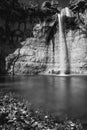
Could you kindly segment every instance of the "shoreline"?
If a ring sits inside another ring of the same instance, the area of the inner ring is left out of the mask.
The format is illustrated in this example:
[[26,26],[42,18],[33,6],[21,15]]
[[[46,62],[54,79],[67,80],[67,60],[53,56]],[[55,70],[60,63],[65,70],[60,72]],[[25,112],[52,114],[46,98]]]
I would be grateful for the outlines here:
[[87,76],[87,74],[50,74],[49,74],[42,73],[37,75],[40,75],[45,76],[43,75],[50,76],[63,77],[68,77],[81,76]]
[[63,77],[73,77],[77,76],[75,77],[83,76],[87,76],[87,74],[54,74],[44,73],[41,73],[37,74],[31,74],[33,75],[25,74],[19,74],[15,75],[17,74],[13,75],[9,74],[4,74],[0,75],[0,77],[11,77],[24,76],[50,76]]

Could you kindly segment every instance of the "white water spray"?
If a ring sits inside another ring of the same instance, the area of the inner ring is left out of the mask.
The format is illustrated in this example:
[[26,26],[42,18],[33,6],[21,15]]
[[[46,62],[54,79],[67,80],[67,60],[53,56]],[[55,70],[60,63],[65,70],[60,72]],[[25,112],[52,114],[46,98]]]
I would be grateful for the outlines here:
[[63,23],[63,17],[66,16],[70,16],[68,9],[66,8],[67,9],[63,9],[60,14],[58,14],[59,28],[59,36],[60,50],[60,74],[63,75],[69,72],[69,65],[68,52],[66,40],[64,32]]

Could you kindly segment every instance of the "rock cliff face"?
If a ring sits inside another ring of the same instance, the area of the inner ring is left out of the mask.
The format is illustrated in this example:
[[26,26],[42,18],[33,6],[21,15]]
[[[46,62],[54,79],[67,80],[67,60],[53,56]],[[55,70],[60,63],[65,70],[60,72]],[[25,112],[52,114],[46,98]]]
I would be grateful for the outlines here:
[[16,74],[30,74],[30,75],[39,73],[44,71],[46,67],[46,49],[45,42],[43,41],[38,40],[35,38],[28,38],[30,39],[26,39],[26,41],[22,43],[23,45],[23,47],[22,48],[18,48],[14,53],[9,55],[6,59],[7,67],[5,68],[7,68],[9,73]]
[[[38,24],[34,27],[33,32],[34,37],[33,38],[29,38],[25,41],[21,43],[22,47],[17,49],[14,53],[10,54],[6,59],[6,71],[7,69],[8,73],[15,74],[31,74],[29,75],[42,73],[49,74],[60,74],[58,73],[65,74],[69,73],[74,74],[87,74],[87,34],[80,27],[76,26],[76,25],[72,11],[67,8],[64,8],[59,15],[60,19],[58,18],[58,14],[56,14],[53,16],[53,20],[50,21],[52,22],[44,22],[40,24]],[[87,15],[87,14],[85,11],[86,15]],[[61,21],[62,23],[59,22]],[[68,23],[67,21],[68,19]]]
[[[86,34],[82,34],[84,33],[80,30],[75,31],[77,32],[72,31],[74,32],[69,32],[72,33],[71,40],[72,38],[72,42],[70,40],[68,43],[68,45],[69,49],[68,48],[69,52],[70,66],[70,72],[76,74],[87,74],[87,38]],[[70,44],[69,45],[70,42],[72,43]],[[68,40],[70,39],[66,39]]]

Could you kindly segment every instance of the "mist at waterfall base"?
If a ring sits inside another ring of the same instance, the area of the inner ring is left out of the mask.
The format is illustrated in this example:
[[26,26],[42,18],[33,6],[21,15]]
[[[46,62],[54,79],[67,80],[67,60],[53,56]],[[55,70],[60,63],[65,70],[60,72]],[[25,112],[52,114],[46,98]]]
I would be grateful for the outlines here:
[[78,76],[74,77],[70,76],[65,77],[59,76],[61,77],[51,76],[23,76],[19,77],[0,77],[0,89],[6,89],[10,92],[15,92],[15,93],[25,97],[27,100],[33,104],[35,108],[39,108],[43,110],[44,111],[49,111],[47,112],[53,113],[60,118],[64,119],[66,116],[66,115],[71,118],[79,119],[87,122],[87,76]]
[[61,9],[63,10],[59,13],[61,14],[58,14],[59,29],[59,36],[60,50],[60,73],[61,75],[69,73],[70,71],[69,59],[68,50],[66,39],[65,35],[65,31],[63,27],[63,20],[64,16],[68,17],[72,17],[72,14],[70,10],[68,9],[70,8],[65,7],[67,8]]

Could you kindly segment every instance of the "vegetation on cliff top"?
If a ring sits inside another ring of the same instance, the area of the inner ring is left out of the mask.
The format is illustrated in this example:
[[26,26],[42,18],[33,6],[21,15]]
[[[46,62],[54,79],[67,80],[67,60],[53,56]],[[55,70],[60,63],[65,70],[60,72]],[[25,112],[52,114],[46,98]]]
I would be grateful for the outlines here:
[[[10,1],[4,0],[5,1],[1,0],[0,3],[0,18],[4,20],[5,21],[5,25],[4,29],[3,27],[0,27],[0,39],[3,43],[4,42],[9,40],[9,43],[12,43],[13,39],[13,37],[15,34],[15,32],[11,31],[11,29],[10,24],[14,24],[13,25],[17,22],[19,23],[19,27],[21,23],[25,23],[27,22],[34,26],[36,24],[34,23],[39,23],[39,22],[44,20],[47,17],[54,14],[58,11],[56,6],[55,5],[51,5],[50,2],[47,2],[43,3],[41,7],[38,5],[33,6],[31,5],[27,5],[27,6],[24,4],[18,2],[20,1],[16,0],[8,0]],[[23,33],[24,34],[21,34],[23,38],[21,39],[24,40],[27,38],[25,37],[30,37],[29,36],[29,35],[27,36],[27,33],[25,33],[26,29],[26,25],[25,24],[25,29]],[[32,34],[32,29],[31,32]]]
[[79,28],[80,30],[81,28],[82,32],[85,32],[83,33],[87,34],[87,0],[70,0],[69,7],[74,13],[75,18],[75,22]]

